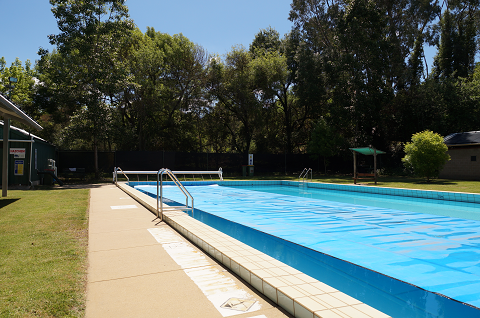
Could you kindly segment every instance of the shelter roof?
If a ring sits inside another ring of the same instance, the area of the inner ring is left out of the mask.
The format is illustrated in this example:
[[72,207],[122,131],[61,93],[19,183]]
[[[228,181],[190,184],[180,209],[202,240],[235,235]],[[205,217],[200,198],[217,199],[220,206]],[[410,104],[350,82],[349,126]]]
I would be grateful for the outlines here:
[[0,116],[6,117],[11,119],[25,124],[38,130],[42,130],[43,129],[40,125],[27,115],[11,102],[2,95],[0,93]]
[[475,145],[480,144],[480,131],[471,131],[469,132],[464,132],[454,133],[449,135],[444,138],[444,141],[447,146],[458,146]]
[[376,153],[377,154],[385,154],[386,152],[378,150],[374,149],[376,148],[368,147],[362,147],[360,148],[348,148],[351,150],[360,153],[364,155],[374,155],[375,151]]
[[[14,126],[10,126],[10,130],[16,131],[17,132],[23,135],[27,138],[31,138],[32,137],[38,140],[49,143],[49,142],[43,139],[42,138],[30,133],[29,132],[22,129]],[[4,125],[4,121],[1,121],[0,119],[0,126],[2,126]],[[1,129],[0,134],[1,135],[3,139],[3,129]]]

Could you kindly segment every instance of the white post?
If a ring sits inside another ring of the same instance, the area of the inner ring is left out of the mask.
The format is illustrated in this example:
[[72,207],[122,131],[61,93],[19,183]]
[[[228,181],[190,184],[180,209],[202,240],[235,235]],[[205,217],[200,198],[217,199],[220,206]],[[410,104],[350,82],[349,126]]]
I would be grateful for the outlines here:
[[8,187],[8,168],[9,146],[9,137],[10,123],[10,119],[6,117],[4,117],[3,134],[3,156],[2,189],[2,197],[7,197]]

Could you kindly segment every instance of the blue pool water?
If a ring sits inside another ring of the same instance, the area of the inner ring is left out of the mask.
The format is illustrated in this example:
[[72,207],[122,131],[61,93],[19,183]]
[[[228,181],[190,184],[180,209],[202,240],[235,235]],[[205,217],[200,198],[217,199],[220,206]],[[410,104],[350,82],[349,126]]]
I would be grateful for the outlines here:
[[[480,208],[474,203],[388,196],[382,195],[318,189],[295,186],[230,187],[214,186],[186,186],[196,201],[193,216],[218,229],[394,317],[480,317]],[[170,200],[183,203],[185,198],[176,187],[164,187],[164,196]],[[156,194],[156,186],[136,186],[140,190]]]

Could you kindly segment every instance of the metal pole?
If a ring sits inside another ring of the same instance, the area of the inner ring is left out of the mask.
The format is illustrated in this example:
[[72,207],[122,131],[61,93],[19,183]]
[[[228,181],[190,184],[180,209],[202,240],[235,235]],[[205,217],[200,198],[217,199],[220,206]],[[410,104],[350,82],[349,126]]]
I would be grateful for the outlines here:
[[354,163],[354,184],[356,184],[356,178],[357,174],[356,169],[356,153],[357,152],[353,151]]
[[8,189],[8,168],[9,146],[9,138],[10,122],[10,118],[4,117],[3,134],[3,163],[2,184],[2,197],[7,197]]

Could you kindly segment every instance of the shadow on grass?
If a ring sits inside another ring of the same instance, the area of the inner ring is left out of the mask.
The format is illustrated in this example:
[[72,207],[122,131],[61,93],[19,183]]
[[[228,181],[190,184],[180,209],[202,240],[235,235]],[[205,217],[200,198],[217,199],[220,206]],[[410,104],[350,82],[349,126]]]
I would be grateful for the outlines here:
[[11,204],[16,202],[17,201],[21,199],[0,199],[0,209],[1,209]]
[[459,183],[450,181],[442,180],[436,180],[428,182],[426,180],[422,180],[422,181],[411,182],[414,184],[434,185],[459,185],[457,184]]

